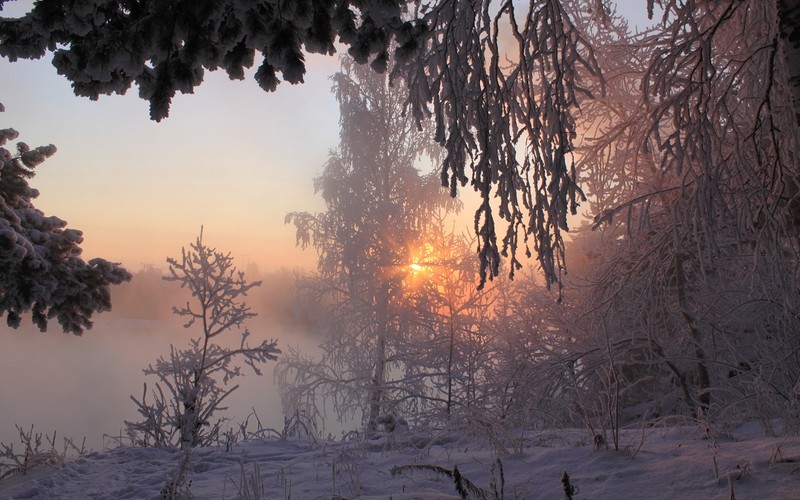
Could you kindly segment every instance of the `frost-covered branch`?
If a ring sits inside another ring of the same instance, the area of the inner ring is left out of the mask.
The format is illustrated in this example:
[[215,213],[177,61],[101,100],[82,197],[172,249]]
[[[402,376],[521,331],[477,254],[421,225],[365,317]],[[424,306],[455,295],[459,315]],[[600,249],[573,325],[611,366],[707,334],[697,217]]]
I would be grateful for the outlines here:
[[800,170],[792,155],[798,146],[798,129],[790,96],[791,89],[782,41],[780,12],[775,2],[726,2],[704,2],[695,7],[681,2],[666,2],[664,17],[664,30],[646,41],[652,45],[653,56],[643,82],[643,92],[650,105],[650,136],[658,148],[661,169],[676,178],[685,205],[677,214],[676,223],[693,228],[698,252],[713,253],[727,230],[734,229],[742,241],[758,236],[765,250],[779,253],[786,236],[797,232],[795,214],[800,186]]
[[96,99],[102,94],[124,93],[135,84],[141,97],[149,101],[151,119],[165,119],[175,92],[192,93],[202,82],[206,71],[225,70],[231,79],[244,79],[245,70],[261,60],[253,77],[264,90],[274,91],[281,79],[300,84],[305,72],[304,53],[334,54],[336,41],[344,45],[354,61],[382,72],[390,69],[407,90],[407,104],[420,125],[433,115],[432,133],[446,151],[441,171],[442,182],[454,193],[468,182],[483,196],[475,215],[475,232],[479,236],[481,283],[500,272],[501,255],[509,257],[511,274],[521,265],[521,254],[536,253],[548,283],[558,282],[565,262],[562,232],[567,230],[567,218],[583,199],[572,157],[579,96],[588,93],[587,79],[600,77],[592,52],[564,6],[568,0],[533,0],[523,9],[510,0],[433,1],[371,0],[226,1],[197,3],[193,0],[127,2],[123,1],[41,0],[25,16],[0,22],[0,55],[12,59],[42,57],[49,49],[58,72],[70,80],[76,94]]
[[[30,187],[28,181],[35,176],[35,168],[56,152],[54,145],[31,148],[21,141],[16,144],[16,155],[4,148],[8,140],[15,140],[19,134],[13,129],[2,129],[0,133],[0,317],[6,315],[6,323],[15,329],[20,325],[22,315],[30,312],[33,323],[42,331],[46,331],[49,320],[56,319],[65,332],[77,335],[92,327],[91,319],[94,313],[110,310],[110,286],[130,280],[131,275],[119,265],[97,258],[85,262],[81,257],[83,236],[80,231],[66,227],[68,223],[54,216],[47,216],[33,206],[33,200],[39,196],[38,190]],[[0,113],[4,109],[0,103]]]
[[55,445],[57,433],[53,432],[52,437],[44,435],[47,446],[43,445],[42,433],[34,432],[33,424],[27,432],[19,425],[15,425],[19,436],[19,442],[23,447],[15,452],[13,443],[6,444],[0,441],[0,481],[15,474],[25,474],[33,469],[45,466],[62,466],[70,453],[81,455],[86,454],[85,443],[85,437],[79,448],[71,438],[63,437],[63,447],[60,451]]
[[261,282],[247,283],[242,272],[236,272],[231,255],[218,252],[202,243],[202,233],[188,250],[183,249],[181,261],[169,257],[169,274],[163,279],[178,282],[192,293],[193,301],[182,308],[173,308],[178,316],[189,316],[187,329],[199,321],[201,337],[191,339],[189,349],[178,350],[171,346],[170,359],[159,357],[154,364],[144,370],[145,375],[155,375],[159,380],[151,392],[152,402],[146,402],[147,390],[146,384],[141,401],[131,397],[144,420],[137,422],[126,422],[129,434],[133,441],[144,446],[179,446],[183,448],[208,445],[214,442],[219,433],[221,420],[212,423],[212,416],[226,408],[220,405],[238,386],[227,387],[230,381],[242,375],[240,367],[233,364],[234,360],[241,360],[260,376],[261,371],[258,365],[275,360],[280,352],[275,341],[262,341],[258,346],[250,346],[247,340],[251,333],[246,329],[242,330],[239,348],[232,348],[218,344],[214,339],[236,327],[241,327],[244,321],[255,316],[241,300],[253,286],[259,286]]

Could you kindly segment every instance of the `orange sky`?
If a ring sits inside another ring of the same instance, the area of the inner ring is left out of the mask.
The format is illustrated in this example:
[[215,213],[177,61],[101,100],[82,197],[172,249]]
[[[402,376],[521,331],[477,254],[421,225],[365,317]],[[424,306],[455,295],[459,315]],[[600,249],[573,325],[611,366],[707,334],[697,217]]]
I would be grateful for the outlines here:
[[[71,227],[84,231],[84,255],[87,259],[98,256],[123,263],[135,272],[143,263],[163,267],[166,256],[178,256],[181,247],[192,242],[203,224],[208,244],[232,253],[242,265],[255,263],[265,270],[282,267],[313,266],[316,258],[313,250],[300,251],[294,244],[294,230],[283,223],[286,212],[297,210],[319,211],[324,205],[313,193],[312,179],[319,174],[329,150],[338,144],[338,106],[330,90],[329,76],[338,69],[338,57],[308,56],[305,84],[294,86],[283,83],[274,94],[262,91],[250,76],[243,82],[229,80],[223,72],[209,73],[194,95],[177,95],[173,101],[170,118],[158,123],[148,120],[148,103],[138,98],[136,87],[125,96],[107,96],[96,102],[74,96],[67,80],[57,75],[47,56],[37,61],[0,62],[0,99],[7,111],[0,114],[0,128],[12,127],[20,132],[20,139],[33,147],[53,143],[59,152],[39,167],[31,184],[42,192],[35,205],[45,213],[66,219]],[[5,4],[4,16],[15,16],[29,7],[30,0]],[[469,201],[465,204],[464,219],[469,222],[476,207]]]
[[294,230],[283,223],[286,212],[297,210],[318,211],[324,206],[313,192],[312,178],[320,173],[328,151],[338,143],[338,106],[331,92],[329,76],[338,69],[338,58],[309,57],[309,73],[303,86],[280,85],[276,94],[264,93],[252,79],[233,83],[222,73],[209,73],[195,95],[178,95],[173,102],[171,117],[159,124],[148,120],[148,104],[137,97],[135,88],[128,95],[104,97],[96,102],[74,96],[67,80],[58,76],[48,59],[10,63],[0,59],[0,100],[7,109],[0,116],[0,127],[18,129],[21,140],[33,147],[53,143],[59,148],[57,154],[39,167],[31,184],[42,193],[34,205],[49,215],[56,215],[68,221],[69,226],[85,231],[84,257],[99,256],[126,264],[132,271],[144,264],[162,265],[166,257],[179,254],[180,248],[192,241],[203,224],[207,243],[230,252],[243,263],[254,262],[264,269],[314,264],[314,251],[300,252],[294,245]]
[[[232,253],[241,269],[254,262],[263,270],[300,267],[311,268],[317,263],[314,249],[302,250],[295,245],[294,228],[283,223],[289,211],[322,211],[325,203],[313,191],[313,178],[320,174],[329,151],[338,145],[338,106],[331,91],[329,76],[338,70],[338,57],[309,56],[306,83],[296,86],[282,84],[274,94],[264,93],[252,79],[232,82],[222,73],[210,73],[194,95],[176,95],[169,118],[157,124],[148,119],[148,103],[138,98],[134,88],[125,96],[106,96],[95,102],[72,95],[68,81],[58,76],[48,60],[8,62],[0,59],[0,99],[7,111],[0,114],[0,128],[13,127],[21,133],[19,139],[33,147],[53,143],[59,151],[39,167],[31,185],[42,192],[34,205],[48,215],[57,215],[84,233],[84,258],[102,257],[126,265],[132,272],[148,264],[164,269],[166,256],[179,256],[181,247],[192,243],[203,225],[206,244]],[[469,187],[463,189],[465,206],[457,229],[470,231],[477,198]]]

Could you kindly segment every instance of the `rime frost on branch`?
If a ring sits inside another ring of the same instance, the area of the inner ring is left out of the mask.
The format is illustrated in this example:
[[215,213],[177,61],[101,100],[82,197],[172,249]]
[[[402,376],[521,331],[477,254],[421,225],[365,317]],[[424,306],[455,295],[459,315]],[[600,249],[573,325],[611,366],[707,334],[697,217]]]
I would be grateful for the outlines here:
[[95,312],[101,312],[111,309],[109,286],[130,280],[130,274],[120,266],[98,258],[85,262],[81,257],[82,232],[66,227],[67,223],[55,216],[47,216],[33,206],[33,201],[40,193],[27,183],[35,174],[35,168],[56,152],[56,147],[52,145],[32,148],[23,142],[17,142],[15,155],[4,147],[8,141],[18,138],[18,132],[11,128],[0,130],[0,316],[5,315],[7,324],[15,328],[20,325],[23,314],[30,312],[32,320],[40,330],[46,331],[49,320],[56,319],[64,331],[78,335],[92,327],[91,318]]
[[304,52],[334,54],[336,41],[345,45],[351,58],[382,73],[393,63],[393,76],[403,79],[409,111],[421,125],[432,115],[436,141],[447,149],[441,172],[442,181],[455,194],[459,185],[471,184],[483,197],[475,216],[482,282],[500,272],[501,255],[509,257],[511,274],[521,265],[519,254],[535,252],[549,284],[558,281],[562,271],[564,251],[562,232],[567,229],[567,217],[583,198],[571,155],[578,98],[588,87],[582,80],[599,77],[592,53],[559,0],[534,0],[520,13],[513,2],[484,0],[427,2],[392,0],[307,0],[246,2],[239,0],[197,3],[193,0],[130,2],[43,0],[21,19],[6,19],[0,26],[0,54],[10,59],[41,57],[51,49],[56,70],[71,81],[76,94],[96,99],[102,94],[124,93],[135,83],[140,96],[150,102],[151,119],[165,119],[175,92],[190,93],[203,81],[205,71],[223,69],[233,79],[243,79],[247,68],[259,63],[254,78],[264,90],[274,91],[281,79],[301,84],[305,71]]
[[[590,100],[604,96],[603,74],[594,54],[599,47],[588,39],[609,25],[609,3],[599,0],[532,0],[524,6],[509,0],[430,1],[372,0],[280,0],[198,2],[191,0],[130,2],[98,0],[42,0],[25,16],[0,22],[0,55],[11,59],[40,57],[51,49],[57,70],[72,82],[76,94],[96,99],[102,94],[124,93],[135,83],[141,97],[150,102],[152,119],[165,118],[175,92],[190,93],[202,83],[205,71],[224,69],[232,79],[244,79],[245,70],[259,63],[254,78],[265,90],[274,90],[281,79],[300,84],[305,72],[304,53],[333,54],[336,42],[343,43],[354,60],[378,71],[391,70],[396,85],[406,89],[406,109],[419,123],[431,127],[437,142],[446,148],[440,178],[453,192],[468,183],[482,195],[475,216],[482,282],[499,272],[501,259],[507,257],[511,274],[521,265],[522,254],[535,253],[548,284],[560,282],[564,268],[564,235],[569,218],[585,200],[576,141],[591,131],[583,120],[593,118],[582,110]],[[680,185],[671,187],[690,194],[691,209],[681,213],[695,240],[706,239],[713,248],[720,214],[732,220],[743,232],[764,231],[775,234],[800,220],[800,183],[791,152],[796,150],[799,52],[791,42],[799,32],[800,16],[791,2],[639,0],[664,12],[660,24],[644,44],[647,69],[641,80],[649,134],[631,147],[647,143],[655,152],[659,169],[680,174]],[[622,201],[624,209],[646,198]],[[617,214],[616,207],[606,207],[605,217]],[[589,23],[580,19],[589,11]]]
[[[249,283],[233,265],[233,258],[203,244],[202,232],[187,252],[184,247],[180,259],[168,258],[169,270],[165,280],[177,282],[191,293],[191,300],[184,306],[172,308],[175,314],[186,319],[185,327],[199,329],[201,336],[191,339],[188,348],[180,350],[171,345],[169,358],[160,357],[144,370],[145,375],[154,375],[158,379],[150,393],[150,402],[146,383],[140,400],[130,396],[143,420],[136,422],[126,422],[127,430],[132,442],[144,446],[191,448],[197,446],[207,446],[215,442],[219,436],[222,420],[213,418],[217,413],[226,409],[222,403],[239,385],[228,386],[229,382],[242,375],[241,368],[235,361],[242,361],[257,375],[261,374],[260,365],[276,359],[280,351],[276,346],[278,342],[264,340],[254,347],[249,344],[250,333],[243,322],[257,315],[242,301],[249,290],[261,285],[261,281]],[[226,346],[220,338],[234,329],[241,329],[238,348]]]

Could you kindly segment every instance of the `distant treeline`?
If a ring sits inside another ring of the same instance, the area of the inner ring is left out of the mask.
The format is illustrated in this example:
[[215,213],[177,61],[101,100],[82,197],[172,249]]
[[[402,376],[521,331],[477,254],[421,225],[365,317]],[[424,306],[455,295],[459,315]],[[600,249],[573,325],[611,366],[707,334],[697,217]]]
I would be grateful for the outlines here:
[[[165,271],[154,266],[146,266],[133,275],[133,280],[112,288],[112,309],[105,317],[124,319],[147,319],[160,320],[173,318],[172,307],[186,303],[189,298],[188,293],[173,282],[164,281],[162,277]],[[292,326],[308,330],[312,327],[309,313],[298,306],[296,299],[296,281],[294,272],[286,268],[262,273],[256,266],[251,265],[244,271],[247,281],[262,281],[262,286],[255,288],[249,292],[246,302],[259,316],[255,321],[268,321],[275,322],[287,327]]]

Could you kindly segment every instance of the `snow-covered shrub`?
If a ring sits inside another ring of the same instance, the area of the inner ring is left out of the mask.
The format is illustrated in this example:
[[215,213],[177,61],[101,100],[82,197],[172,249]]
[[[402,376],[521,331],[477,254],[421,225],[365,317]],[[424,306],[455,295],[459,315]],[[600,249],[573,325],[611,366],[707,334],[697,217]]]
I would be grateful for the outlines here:
[[[212,421],[217,412],[227,409],[220,404],[239,386],[227,386],[231,380],[241,375],[240,367],[233,362],[240,359],[257,374],[261,374],[258,365],[274,359],[280,352],[273,339],[252,347],[247,342],[250,333],[246,328],[242,329],[244,321],[256,315],[241,300],[254,286],[260,286],[260,282],[248,283],[233,265],[233,258],[205,245],[202,240],[202,232],[188,252],[183,248],[181,260],[168,258],[169,274],[163,279],[177,282],[191,292],[193,302],[173,309],[174,314],[187,318],[186,329],[198,323],[201,336],[190,340],[188,348],[178,350],[172,345],[169,358],[160,357],[143,371],[147,375],[155,375],[159,380],[151,392],[152,401],[147,401],[147,388],[146,383],[141,401],[131,396],[143,420],[136,422],[125,422],[131,441],[139,445],[165,447],[180,446],[182,449],[213,444],[220,433],[222,420]],[[242,332],[238,346],[232,347],[220,343],[220,337],[235,327]]]
[[297,409],[291,417],[284,416],[284,426],[279,435],[284,439],[288,437],[299,437],[303,436],[310,437],[313,441],[318,433],[316,425],[316,420],[313,416],[308,414],[304,411]]
[[[57,433],[53,432],[52,437],[34,431],[33,425],[26,431],[21,426],[15,425],[19,435],[19,441],[23,448],[15,451],[13,443],[0,443],[0,480],[15,474],[23,474],[40,466],[62,466],[68,455],[74,454],[79,456],[86,453],[85,440],[78,447],[71,438],[63,437],[63,448],[59,449],[56,447]],[[43,445],[42,437],[45,438],[47,445]]]
[[404,418],[391,413],[381,415],[376,419],[376,423],[382,426],[384,432],[391,433],[395,432],[400,427],[407,427],[408,424]]
[[[18,138],[18,131],[10,129],[0,129],[0,270],[0,317],[6,314],[6,323],[15,329],[21,324],[21,315],[30,311],[32,321],[42,332],[47,329],[48,321],[55,318],[64,331],[78,335],[92,327],[91,317],[96,312],[108,311],[111,307],[109,286],[130,280],[130,274],[118,265],[98,258],[85,262],[80,256],[83,237],[80,231],[66,227],[66,221],[54,216],[48,216],[34,207],[32,200],[39,196],[39,191],[29,186],[28,180],[35,176],[34,169],[57,151],[54,145],[31,148],[23,142],[16,143],[16,155],[3,147],[7,141]],[[0,103],[0,113],[5,109]]]
[[571,408],[572,399],[571,387],[580,347],[574,334],[574,311],[567,302],[559,304],[556,297],[530,274],[518,276],[513,283],[501,289],[493,308],[493,315],[483,328],[493,339],[492,361],[488,368],[486,392],[496,419],[513,428],[536,429],[575,425]]

